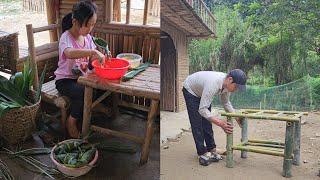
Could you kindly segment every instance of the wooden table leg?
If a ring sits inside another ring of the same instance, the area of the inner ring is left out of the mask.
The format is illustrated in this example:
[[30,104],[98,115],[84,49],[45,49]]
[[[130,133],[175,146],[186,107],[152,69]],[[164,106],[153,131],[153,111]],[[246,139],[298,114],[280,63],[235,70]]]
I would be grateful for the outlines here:
[[[229,134],[227,134],[227,143],[226,148],[227,152],[226,159],[226,167],[231,168],[233,168],[234,164],[233,157],[233,148],[232,150],[233,142],[233,133]],[[227,122],[231,123],[233,125],[232,119],[231,117],[227,117]]]
[[293,144],[293,127],[294,127],[292,122],[287,122],[286,128],[285,143],[284,157],[283,166],[283,174],[281,174],[285,177],[291,177],[292,175],[291,171],[292,163]]
[[83,116],[82,133],[82,137],[86,136],[89,132],[90,127],[91,109],[92,104],[93,88],[88,86],[85,86],[84,99],[84,107]]
[[115,119],[119,114],[119,107],[118,109],[119,101],[119,94],[114,92],[113,94],[112,92],[112,96],[113,108],[112,119]]
[[140,165],[142,165],[146,163],[148,159],[149,151],[152,138],[153,134],[153,127],[154,119],[156,115],[158,107],[159,101],[157,100],[152,100],[151,103],[150,110],[148,114],[148,117],[146,125],[146,132],[143,145],[142,146],[140,162]]
[[294,147],[293,151],[294,155],[293,160],[293,164],[299,166],[300,164],[300,150],[301,134],[301,118],[300,116],[300,120],[299,122],[295,122],[294,127]]
[[[245,117],[244,119],[243,117],[242,122],[241,137],[241,141],[242,143],[247,142],[248,142],[248,121]],[[247,151],[241,151],[241,158],[247,158]]]

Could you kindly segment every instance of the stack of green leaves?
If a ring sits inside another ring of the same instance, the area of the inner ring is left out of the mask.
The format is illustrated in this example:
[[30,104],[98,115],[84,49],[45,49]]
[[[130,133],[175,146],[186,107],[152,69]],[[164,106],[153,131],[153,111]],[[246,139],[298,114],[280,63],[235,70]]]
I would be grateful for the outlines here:
[[75,141],[70,141],[72,142],[68,142],[60,144],[55,148],[54,152],[54,156],[55,160],[67,167],[76,168],[81,167],[87,165],[91,162],[94,157],[96,152],[96,148],[91,144],[83,142]]
[[133,78],[141,72],[148,68],[150,65],[150,63],[148,62],[143,64],[142,64],[139,66],[135,68],[134,68],[129,72],[124,75],[123,80],[125,81],[129,80]]
[[41,88],[44,80],[45,70],[46,72],[46,65],[42,73],[40,78],[39,87],[37,87],[33,88],[37,91],[35,97],[32,99],[28,96],[33,82],[34,77],[34,73],[30,64],[29,60],[24,63],[24,68],[22,72],[18,72],[16,73],[8,79],[2,76],[0,76],[0,118],[8,111],[11,109],[16,108],[22,107],[28,105],[32,105],[34,100],[35,103],[39,100],[41,92]]

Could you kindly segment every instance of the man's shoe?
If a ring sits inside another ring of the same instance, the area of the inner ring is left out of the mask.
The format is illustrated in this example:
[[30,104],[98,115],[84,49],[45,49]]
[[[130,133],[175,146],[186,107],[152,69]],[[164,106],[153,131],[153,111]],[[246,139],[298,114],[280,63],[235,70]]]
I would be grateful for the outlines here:
[[207,166],[213,161],[210,160],[211,154],[212,153],[208,152],[200,156],[199,157],[199,164],[203,166]]

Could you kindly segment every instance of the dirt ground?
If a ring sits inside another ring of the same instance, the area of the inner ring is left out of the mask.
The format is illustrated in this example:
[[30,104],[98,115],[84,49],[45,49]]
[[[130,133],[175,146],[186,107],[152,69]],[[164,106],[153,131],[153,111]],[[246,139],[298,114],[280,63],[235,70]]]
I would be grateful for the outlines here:
[[[282,175],[283,158],[279,157],[253,153],[248,152],[248,158],[243,160],[240,156],[240,151],[234,151],[234,158],[235,164],[234,168],[227,168],[225,159],[217,163],[210,164],[209,166],[205,167],[199,165],[193,138],[191,132],[185,132],[175,140],[171,140],[162,146],[160,151],[161,155],[160,170],[160,174],[161,180],[169,180],[173,179],[180,180],[187,180],[195,179],[204,180],[208,179],[213,180],[235,180],[271,180],[286,179]],[[320,112],[310,113],[308,117],[304,118],[307,122],[302,125],[301,150],[301,166],[292,166],[292,180],[311,180],[320,179],[317,175],[320,169],[320,130]],[[249,120],[249,131],[248,136],[252,139],[271,139],[284,141],[285,129],[285,123],[281,122]],[[226,136],[220,127],[214,126],[214,136],[218,149],[224,150],[226,145]],[[234,130],[234,143],[240,143],[241,133],[240,129],[237,125]]]

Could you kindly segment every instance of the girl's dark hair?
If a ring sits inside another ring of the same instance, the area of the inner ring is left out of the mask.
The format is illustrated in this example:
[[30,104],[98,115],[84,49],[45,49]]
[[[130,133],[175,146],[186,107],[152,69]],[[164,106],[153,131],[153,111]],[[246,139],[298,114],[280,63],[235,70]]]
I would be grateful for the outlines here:
[[62,32],[64,32],[72,27],[72,18],[76,19],[80,24],[80,27],[84,26],[83,25],[87,26],[88,21],[96,12],[97,7],[96,7],[95,3],[92,2],[88,0],[82,0],[74,5],[71,13],[70,13],[63,17],[62,22]]

